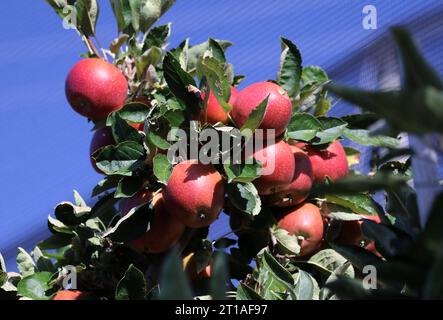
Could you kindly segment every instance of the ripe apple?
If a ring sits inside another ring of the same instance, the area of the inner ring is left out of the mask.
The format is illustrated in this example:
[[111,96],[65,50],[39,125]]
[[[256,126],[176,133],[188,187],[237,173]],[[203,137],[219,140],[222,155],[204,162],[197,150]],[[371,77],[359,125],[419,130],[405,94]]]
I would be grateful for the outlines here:
[[162,193],[158,193],[153,197],[151,191],[145,190],[126,200],[121,209],[121,215],[124,216],[133,208],[148,202],[152,199],[154,210],[154,214],[149,231],[131,243],[133,248],[140,252],[153,253],[158,253],[166,251],[176,244],[184,232],[185,226],[180,222],[172,217],[170,213],[166,210]]
[[277,187],[291,183],[294,176],[295,168],[295,160],[290,146],[282,140],[274,144],[266,145],[261,149],[255,151],[252,156],[255,159],[262,163],[262,171],[263,175],[253,181],[260,195],[268,195],[274,193],[277,189]]
[[239,93],[231,111],[231,116],[235,123],[240,128],[245,123],[253,109],[254,109],[269,95],[268,105],[263,119],[259,127],[262,129],[275,129],[275,137],[280,136],[285,130],[291,118],[292,110],[291,100],[285,90],[276,84],[271,82],[259,82],[248,86]]
[[81,300],[85,299],[88,295],[88,294],[81,291],[75,290],[63,290],[56,293],[51,300]]
[[93,120],[103,120],[113,111],[117,110],[122,107],[127,96],[128,84],[125,77],[118,68],[111,64],[100,59],[93,58],[89,58],[76,63],[69,73],[65,83],[65,90],[67,98],[71,106],[76,112]]
[[115,145],[116,143],[113,137],[111,128],[109,127],[105,127],[98,129],[95,131],[91,141],[89,152],[90,152],[90,157],[91,163],[96,172],[103,174],[103,173],[96,165],[96,161],[92,158],[92,154],[96,152],[98,150],[109,145]]
[[186,226],[192,228],[199,228],[207,226],[216,220],[224,204],[224,200],[225,190],[222,177],[218,171],[211,165],[202,164],[195,160],[190,160],[179,163],[175,166],[169,179],[166,186],[163,189],[163,193],[167,210]]
[[327,176],[333,181],[335,181],[346,176],[349,172],[347,158],[344,149],[339,141],[333,141],[326,149],[322,150],[317,149],[309,145],[303,143],[297,145],[305,150],[310,159],[313,171],[314,182],[324,182]]
[[301,247],[300,256],[305,256],[310,254],[317,250],[322,243],[324,228],[323,219],[318,207],[310,203],[304,203],[289,210],[278,222],[278,227],[287,231],[290,235],[303,236],[304,238],[301,243]]
[[[200,121],[203,125],[205,123],[214,124],[218,122],[222,122],[224,124],[228,124],[229,120],[228,114],[219,103],[211,90],[208,100],[207,104],[206,117],[206,122],[205,120],[205,111],[206,110],[202,109],[200,115]],[[231,94],[230,98],[228,102],[232,106],[236,99],[238,95],[238,91],[236,87],[231,86]],[[205,93],[201,93],[201,97],[203,101],[205,98]]]
[[297,205],[306,200],[312,186],[313,180],[313,172],[310,160],[304,151],[295,146],[291,145],[291,149],[294,156],[295,164],[295,169],[293,178],[291,183],[277,188],[277,192],[271,196],[270,203],[273,205],[281,207],[285,207]]

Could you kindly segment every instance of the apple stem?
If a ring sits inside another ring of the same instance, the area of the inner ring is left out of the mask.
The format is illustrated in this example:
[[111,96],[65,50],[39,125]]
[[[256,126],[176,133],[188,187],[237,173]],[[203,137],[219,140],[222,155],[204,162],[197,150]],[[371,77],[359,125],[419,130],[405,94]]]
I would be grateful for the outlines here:
[[98,56],[98,57],[103,59],[99,52],[89,37],[85,37],[85,39],[89,49],[90,49],[91,53],[92,53]]
[[96,34],[94,34],[94,38],[97,44],[101,50],[103,55],[104,60],[108,62],[109,62],[107,55],[105,50],[101,44]]

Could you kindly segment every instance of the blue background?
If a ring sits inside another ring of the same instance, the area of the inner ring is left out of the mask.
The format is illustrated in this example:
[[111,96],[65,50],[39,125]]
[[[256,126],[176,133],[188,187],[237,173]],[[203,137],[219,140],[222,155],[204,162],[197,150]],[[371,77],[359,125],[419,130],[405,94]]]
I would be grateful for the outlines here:
[[[84,118],[73,112],[67,103],[64,94],[64,80],[70,68],[86,50],[74,30],[63,30],[61,20],[43,0],[33,1],[9,1],[2,4],[0,49],[0,251],[6,257],[8,268],[15,268],[14,261],[17,246],[28,248],[46,235],[46,218],[56,204],[64,200],[72,200],[72,189],[77,190],[88,199],[91,189],[101,178],[90,166],[88,151],[92,126]],[[209,37],[231,40],[235,45],[228,49],[228,60],[234,64],[236,73],[248,75],[243,85],[274,78],[278,70],[280,50],[279,36],[283,35],[296,43],[303,55],[304,65],[311,64],[320,65],[330,72],[334,80],[351,82],[352,78],[338,76],[334,79],[334,68],[342,64],[345,59],[359,52],[384,36],[390,25],[413,22],[416,17],[427,15],[442,9],[442,1],[421,0],[369,1],[347,0],[328,1],[310,0],[210,1],[194,0],[190,1],[178,0],[176,5],[162,18],[160,23],[172,22],[172,33],[169,47],[174,47],[187,37],[195,44],[204,41]],[[108,1],[99,1],[101,8],[97,32],[102,44],[107,46],[116,35],[117,30]],[[362,26],[362,7],[367,4],[376,5],[378,16],[378,30],[365,30]],[[427,49],[430,59],[441,64],[441,51],[433,50],[435,44],[429,43]],[[359,68],[358,61],[354,61],[355,65],[346,66],[349,74]],[[212,234],[221,233],[223,228],[220,224]]]

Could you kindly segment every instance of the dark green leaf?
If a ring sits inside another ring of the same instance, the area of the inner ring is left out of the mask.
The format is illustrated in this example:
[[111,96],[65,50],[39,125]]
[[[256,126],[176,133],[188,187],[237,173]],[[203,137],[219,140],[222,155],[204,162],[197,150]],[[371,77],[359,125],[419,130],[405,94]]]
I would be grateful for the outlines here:
[[228,178],[228,183],[235,182],[250,182],[259,177],[261,171],[262,165],[258,162],[254,161],[256,162],[252,164],[233,164],[231,163],[223,165]]
[[123,277],[118,283],[116,288],[115,297],[116,300],[143,300],[147,291],[145,278],[142,272],[133,265],[131,264],[125,273]]
[[209,38],[208,41],[208,49],[212,54],[213,57],[217,60],[223,64],[226,63],[226,59],[223,47],[220,44],[220,43],[213,39]]
[[281,38],[283,49],[281,56],[280,69],[278,76],[278,82],[281,87],[286,91],[291,98],[295,98],[297,96],[300,86],[300,82],[302,74],[302,60],[301,55],[297,47],[289,40],[282,37]]
[[438,75],[438,74],[423,57],[409,32],[405,28],[399,27],[391,29],[394,39],[395,40],[401,56],[404,69],[405,87],[408,89],[414,89],[428,85],[435,87],[436,89],[443,90],[443,84]]
[[69,245],[73,236],[73,235],[66,234],[62,233],[58,233],[52,235],[48,238],[42,241],[41,241],[37,244],[41,249],[46,250],[55,249],[63,247]]
[[182,101],[187,107],[187,110],[192,114],[199,114],[201,109],[201,102],[200,95],[194,92],[190,86],[196,87],[196,84],[192,76],[182,69],[179,63],[172,53],[167,53],[164,59],[163,64],[164,76],[167,83],[169,87],[176,97]]
[[116,242],[122,242],[126,243],[136,239],[145,233],[150,229],[150,223],[152,219],[153,214],[153,210],[150,206],[150,203],[146,203],[130,210],[130,212],[120,219],[114,227],[103,235],[103,237],[107,237]]
[[121,178],[120,176],[107,176],[97,184],[94,188],[91,196],[94,197],[102,193],[111,189],[116,188]]
[[158,26],[151,29],[146,35],[143,42],[143,51],[145,51],[154,46],[157,47],[162,48],[166,43],[171,31],[170,28],[170,23],[166,25],[164,25]]
[[140,190],[143,185],[144,181],[142,177],[123,177],[119,182],[116,190],[114,196],[116,198],[128,198],[133,196]]
[[256,107],[252,110],[248,117],[248,118],[241,128],[240,130],[242,134],[247,135],[245,136],[250,137],[260,125],[263,119],[266,112],[267,107],[269,98],[269,96],[268,96]]
[[236,300],[263,300],[263,298],[251,288],[248,286],[242,283],[240,283],[237,288]]

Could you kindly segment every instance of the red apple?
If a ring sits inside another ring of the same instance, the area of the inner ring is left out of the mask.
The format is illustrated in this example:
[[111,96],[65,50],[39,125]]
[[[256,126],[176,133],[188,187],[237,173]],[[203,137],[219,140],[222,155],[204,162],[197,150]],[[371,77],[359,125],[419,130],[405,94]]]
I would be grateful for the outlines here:
[[[211,90],[208,100],[206,114],[206,122],[210,124],[216,124],[217,122],[221,122],[227,124],[229,120],[228,114],[219,103]],[[236,87],[231,86],[231,94],[230,98],[228,102],[232,106],[236,99],[238,95],[238,91]],[[206,110],[202,109],[200,115],[200,121],[203,125],[205,122],[205,111]],[[201,97],[203,101],[206,94],[202,93]]]
[[207,226],[216,220],[223,207],[225,192],[222,175],[211,165],[200,164],[197,160],[190,160],[179,163],[175,166],[169,179],[166,186],[162,189],[165,200],[165,206],[169,212],[186,226],[192,228],[199,228]]
[[165,208],[162,193],[158,193],[152,198],[152,191],[142,191],[131,198],[127,199],[123,205],[121,211],[122,216],[126,215],[133,208],[148,202],[152,199],[154,210],[154,214],[149,231],[131,243],[133,248],[140,252],[153,253],[158,253],[166,251],[176,244],[184,232],[185,226],[173,217]]
[[291,183],[293,179],[295,170],[295,160],[290,146],[283,141],[279,141],[279,142],[265,146],[265,147],[254,152],[253,158],[260,161],[262,164],[262,176],[253,181],[260,195],[269,195],[276,192],[277,188]]
[[67,98],[71,106],[76,112],[93,120],[103,120],[113,111],[117,110],[122,107],[127,96],[128,84],[126,78],[118,68],[111,64],[100,59],[93,58],[89,58],[76,63],[69,73],[65,85],[65,90]]
[[324,228],[323,219],[318,207],[310,203],[304,203],[291,209],[279,220],[278,227],[287,231],[290,235],[303,236],[304,238],[301,243],[301,247],[300,256],[305,256],[310,254],[317,250],[322,243]]
[[295,146],[290,146],[294,156],[295,164],[295,169],[293,178],[291,183],[278,187],[275,195],[271,196],[271,203],[276,206],[285,207],[297,205],[306,200],[312,186],[313,180],[313,173],[311,163],[308,156],[302,150]]
[[262,129],[275,129],[275,136],[280,136],[285,130],[292,116],[292,106],[290,98],[283,88],[272,82],[259,82],[248,86],[239,93],[231,111],[231,116],[238,128],[243,126],[253,109],[254,109],[269,95],[268,105],[263,119],[259,127]]
[[347,159],[345,152],[339,141],[334,141],[325,150],[320,150],[304,143],[296,145],[305,149],[310,159],[313,171],[314,181],[317,182],[324,182],[327,176],[333,181],[335,181],[348,175],[349,171]]

